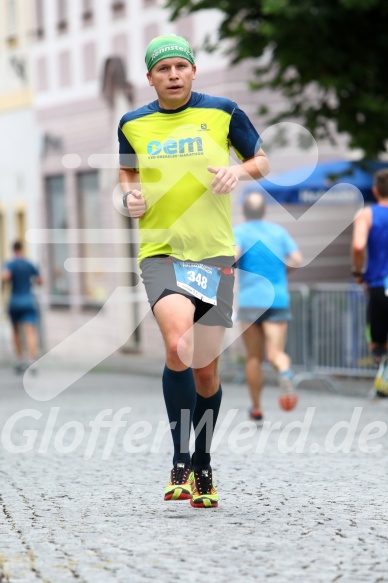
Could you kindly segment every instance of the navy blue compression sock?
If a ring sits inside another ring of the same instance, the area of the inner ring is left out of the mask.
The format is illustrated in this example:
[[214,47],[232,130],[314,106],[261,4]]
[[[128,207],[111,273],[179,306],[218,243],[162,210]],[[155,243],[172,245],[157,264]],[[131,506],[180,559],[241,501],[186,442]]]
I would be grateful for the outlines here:
[[173,465],[179,462],[190,464],[189,444],[191,425],[197,397],[192,369],[189,368],[183,371],[174,371],[165,366],[162,379],[164,399],[170,424],[174,424],[171,428],[174,450]]
[[[214,430],[221,404],[222,396],[222,389],[220,384],[218,391],[213,396],[206,398],[198,394],[193,417],[193,422],[195,430],[195,451],[193,457],[192,464],[195,471],[202,469],[210,465],[211,458],[210,453],[211,442],[213,437]],[[202,425],[200,420],[207,422],[197,431],[198,424]]]

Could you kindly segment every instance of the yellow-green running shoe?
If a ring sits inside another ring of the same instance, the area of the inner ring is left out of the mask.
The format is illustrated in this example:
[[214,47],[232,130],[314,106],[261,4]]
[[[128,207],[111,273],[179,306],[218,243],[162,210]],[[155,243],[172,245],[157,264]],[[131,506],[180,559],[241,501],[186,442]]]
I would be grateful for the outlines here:
[[374,381],[374,386],[376,390],[376,396],[382,398],[388,397],[388,356],[383,356],[380,361],[378,371]]
[[192,472],[192,496],[190,502],[191,506],[198,508],[214,508],[218,506],[218,494],[212,480],[212,470],[210,466],[206,469],[200,469],[202,470]]
[[191,484],[189,480],[191,473],[191,466],[182,462],[178,462],[172,469],[171,474],[170,481],[165,490],[164,500],[184,500],[191,499],[192,495],[191,490]]

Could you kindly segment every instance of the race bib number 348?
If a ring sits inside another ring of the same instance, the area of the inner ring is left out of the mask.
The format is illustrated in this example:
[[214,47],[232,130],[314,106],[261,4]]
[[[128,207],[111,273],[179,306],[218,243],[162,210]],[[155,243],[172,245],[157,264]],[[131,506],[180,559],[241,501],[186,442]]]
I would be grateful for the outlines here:
[[178,286],[204,302],[217,305],[217,292],[221,275],[217,268],[204,264],[179,261],[174,261],[174,267],[177,285]]

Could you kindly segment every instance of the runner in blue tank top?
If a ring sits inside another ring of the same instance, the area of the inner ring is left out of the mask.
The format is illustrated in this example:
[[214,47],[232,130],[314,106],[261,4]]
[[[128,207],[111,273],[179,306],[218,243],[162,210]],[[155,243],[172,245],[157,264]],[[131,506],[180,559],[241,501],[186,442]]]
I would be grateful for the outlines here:
[[[370,351],[377,363],[386,358],[388,349],[388,169],[383,169],[376,173],[374,179],[373,193],[378,203],[361,210],[356,216],[354,223],[352,247],[352,255],[353,263],[352,274],[357,283],[364,284],[368,292],[368,311],[367,316],[370,329]],[[377,391],[378,396],[388,396],[388,381],[386,386]]]

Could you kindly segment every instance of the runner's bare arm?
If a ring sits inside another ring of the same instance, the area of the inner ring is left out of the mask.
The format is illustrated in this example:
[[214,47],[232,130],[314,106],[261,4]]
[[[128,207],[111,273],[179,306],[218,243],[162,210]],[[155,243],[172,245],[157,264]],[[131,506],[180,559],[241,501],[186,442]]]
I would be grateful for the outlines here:
[[366,248],[370,229],[372,225],[372,214],[370,208],[364,208],[356,214],[353,226],[353,234],[351,251],[352,259],[352,270],[356,273],[361,273],[364,267],[366,256]]
[[12,276],[10,271],[5,269],[5,270],[2,271],[1,278],[2,282],[5,282],[10,281]]
[[303,257],[301,251],[298,249],[288,255],[286,258],[287,271],[295,269],[301,267],[303,262]]

